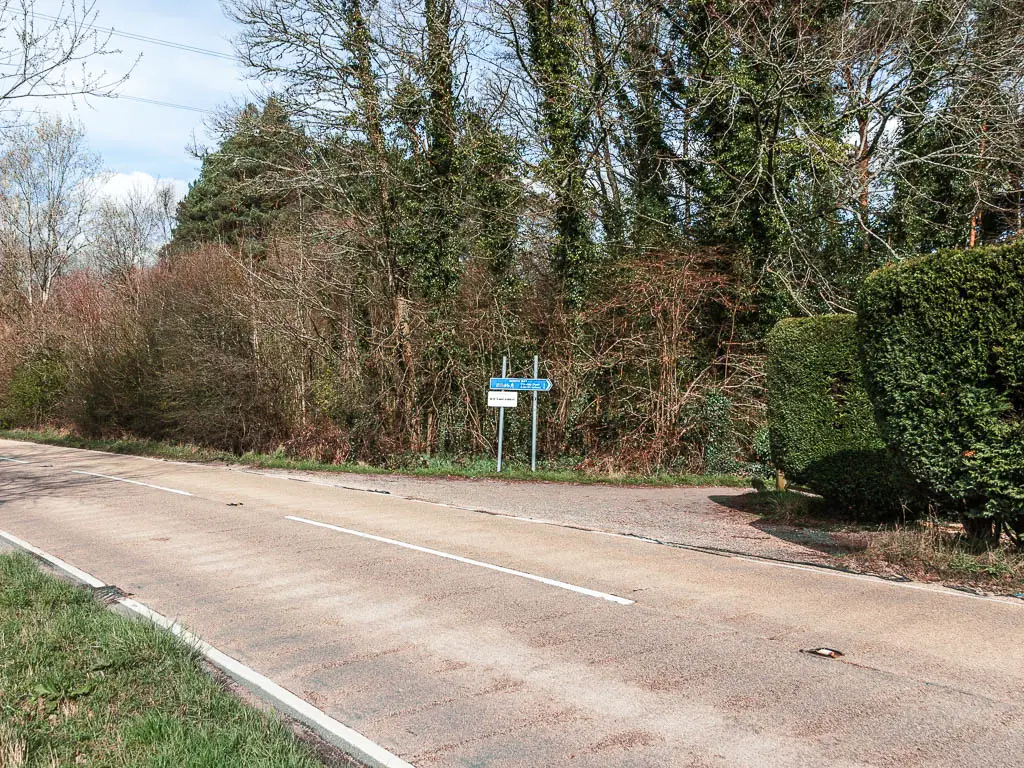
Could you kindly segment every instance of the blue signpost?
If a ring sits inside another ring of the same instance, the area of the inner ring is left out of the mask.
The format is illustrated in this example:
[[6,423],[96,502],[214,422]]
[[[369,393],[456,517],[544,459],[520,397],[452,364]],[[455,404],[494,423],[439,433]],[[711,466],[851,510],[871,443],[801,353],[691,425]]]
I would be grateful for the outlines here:
[[[554,387],[551,380],[538,378],[539,370],[539,358],[535,356],[534,361],[534,378],[530,379],[522,378],[506,378],[507,364],[507,357],[503,358],[502,371],[502,377],[490,378],[489,387],[491,391],[531,392],[533,396],[532,411],[531,470],[536,472],[537,420],[537,393],[542,392],[548,392]],[[502,406],[499,417],[498,454],[497,472],[501,472],[502,464],[502,447],[504,427],[504,408]]]
[[[497,466],[497,472],[500,473],[502,468],[502,459],[503,441],[504,423],[505,407],[500,407],[499,424],[498,443]],[[502,376],[506,376],[508,360],[507,356],[504,356],[502,362]]]
[[[531,449],[531,472],[536,472],[537,431],[537,418],[538,390],[532,391],[532,426]],[[539,381],[539,356],[535,356],[534,360],[533,381]],[[546,391],[551,389],[551,384],[550,380],[544,380],[547,385]]]
[[553,386],[551,380],[547,379],[497,378],[490,378],[490,390],[507,391],[546,392],[551,390]]

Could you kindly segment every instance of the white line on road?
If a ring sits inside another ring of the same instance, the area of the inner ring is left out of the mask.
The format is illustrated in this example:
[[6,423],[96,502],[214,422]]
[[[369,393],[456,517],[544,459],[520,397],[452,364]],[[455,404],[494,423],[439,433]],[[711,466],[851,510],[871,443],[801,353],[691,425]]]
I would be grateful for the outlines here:
[[634,601],[614,595],[586,588],[508,568],[392,539],[294,516],[286,516],[286,519],[388,544],[495,571],[528,579],[534,581],[623,605],[632,605]]
[[[256,689],[286,712],[319,730],[331,741],[340,746],[349,754],[375,768],[414,768],[413,766],[356,731],[348,727],[266,677],[207,643],[175,622],[135,600],[125,597],[118,600],[121,605],[173,634],[201,653],[213,664],[244,684]],[[0,537],[50,563],[79,581],[97,589],[108,586],[93,576],[48,553],[4,531],[0,531]]]
[[139,481],[97,473],[78,470],[70,470],[74,474],[85,475],[147,487],[172,493],[185,496],[192,496],[193,494],[189,492],[151,484]]
[[640,535],[606,531],[537,518],[522,517],[488,511],[484,511],[485,514],[536,524],[547,525],[630,541],[669,547],[732,559],[764,566],[805,571],[813,574],[838,577],[873,583],[877,585],[915,590],[952,597],[978,600],[1023,608],[1024,604],[1021,600],[1008,597],[971,593],[940,585],[895,580],[868,573],[857,573],[830,567],[811,564],[782,562],[776,559],[744,555],[730,550],[719,550],[658,539]]
[[[940,595],[992,602],[1024,609],[1024,601],[1015,598],[976,594],[957,590],[944,586],[913,582],[896,581],[870,574],[860,574],[808,563],[790,563],[768,558],[763,558],[725,549],[717,550],[633,534],[601,530],[552,520],[513,515],[506,513],[413,498],[389,492],[390,498],[532,523],[588,532],[593,534],[647,544],[653,544],[725,557],[769,567],[799,570],[815,574],[870,582],[882,586],[914,590]],[[292,476],[249,469],[240,470],[229,467],[214,467],[223,471],[239,471],[263,477],[284,480],[301,481],[346,491],[373,492],[367,489],[342,485],[332,482],[312,481]],[[194,495],[187,492],[106,475],[79,471],[78,473],[141,485],[187,496]],[[149,457],[131,457],[133,458],[205,469],[211,468],[196,463],[171,461]],[[73,449],[77,451],[92,453],[108,457],[114,455],[109,452],[84,449]],[[28,465],[32,462],[0,456],[0,460]]]

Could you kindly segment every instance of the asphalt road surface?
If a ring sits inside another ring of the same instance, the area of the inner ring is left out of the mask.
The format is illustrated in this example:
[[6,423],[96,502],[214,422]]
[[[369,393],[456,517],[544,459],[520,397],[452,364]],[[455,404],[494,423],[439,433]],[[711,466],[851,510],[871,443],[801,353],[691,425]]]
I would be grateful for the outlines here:
[[[178,464],[0,440],[0,528],[125,590],[415,766],[811,766],[1024,766],[1024,602],[660,545],[623,537],[231,469]],[[837,660],[805,652],[822,646],[843,652]]]

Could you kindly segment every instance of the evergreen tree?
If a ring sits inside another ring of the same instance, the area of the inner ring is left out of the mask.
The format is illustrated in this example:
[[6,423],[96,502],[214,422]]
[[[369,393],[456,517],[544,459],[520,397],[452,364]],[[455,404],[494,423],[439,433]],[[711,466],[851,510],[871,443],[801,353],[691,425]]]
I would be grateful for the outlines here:
[[[1020,231],[1024,130],[1018,61],[1004,60],[1003,48],[1017,49],[1014,41],[1024,39],[1019,22],[1020,12],[1012,6],[990,0],[970,0],[970,12],[952,19],[937,8],[918,17],[907,55],[911,59],[912,84],[907,93],[895,148],[892,201],[885,217],[887,236],[899,255],[924,253],[947,247],[971,247],[1015,237]],[[950,41],[948,31],[955,27],[959,38]]]
[[259,250],[267,237],[291,215],[297,199],[296,189],[285,180],[307,160],[308,145],[303,133],[294,126],[280,103],[270,97],[262,107],[250,104],[229,120],[219,147],[203,157],[200,174],[179,206],[172,244],[176,248],[188,248],[204,243],[214,243]]
[[485,115],[473,109],[465,114],[463,134],[459,149],[459,165],[463,169],[464,195],[462,234],[468,252],[483,260],[500,292],[507,297],[514,293],[520,278],[516,271],[519,246],[519,225],[523,211],[524,195],[520,174],[519,151],[514,139],[491,126]]
[[[735,266],[747,284],[752,286],[753,330],[758,334],[785,313],[821,310],[820,292],[827,291],[846,263],[844,239],[836,208],[842,192],[834,188],[835,174],[829,165],[842,148],[841,126],[837,124],[828,70],[823,72],[811,55],[837,11],[835,2],[794,6],[784,2],[755,4],[690,2],[677,26],[686,30],[683,42],[689,67],[692,143],[698,148],[694,153],[692,176],[697,197],[694,233],[699,243],[730,246],[736,255]],[[803,297],[792,291],[791,282],[809,288]]]
[[659,66],[661,56],[659,35],[660,29],[656,12],[649,4],[641,2],[627,7],[623,68],[627,83],[624,110],[628,123],[627,154],[632,186],[632,229],[630,238],[633,248],[639,252],[666,247],[679,239],[672,202],[674,190],[670,177],[670,159],[673,153],[666,140],[664,78]]
[[421,280],[426,294],[435,301],[449,299],[457,285],[460,272],[460,251],[456,239],[461,214],[457,191],[459,169],[457,163],[457,107],[454,89],[454,57],[452,47],[454,0],[426,0],[425,11],[427,42],[424,74],[428,92],[427,125],[427,160],[430,172],[424,209],[424,232],[428,245],[421,271]]

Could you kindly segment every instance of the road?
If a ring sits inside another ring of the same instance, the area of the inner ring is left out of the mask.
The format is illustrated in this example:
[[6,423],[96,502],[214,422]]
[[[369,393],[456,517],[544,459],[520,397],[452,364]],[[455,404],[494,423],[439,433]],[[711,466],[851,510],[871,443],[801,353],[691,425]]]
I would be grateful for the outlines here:
[[[177,618],[210,642],[416,766],[986,766],[1024,766],[1024,603],[757,560],[674,548],[623,537],[225,468],[179,464],[0,440],[0,527],[126,591],[159,612]],[[817,646],[838,649],[843,658],[823,658],[804,652]]]
[[750,488],[656,487],[510,482],[389,475],[340,473],[336,474],[278,470],[267,473],[299,480],[327,482],[349,488],[377,491],[408,498],[498,514],[528,517],[591,530],[626,533],[681,545],[791,561],[823,564],[836,563],[829,553],[837,550],[836,542],[826,533],[765,522],[749,508]]

